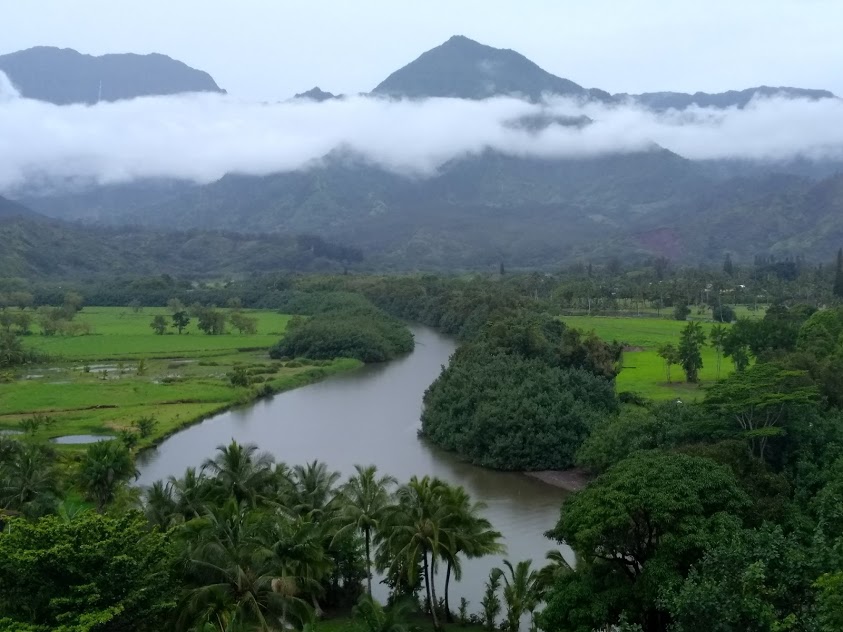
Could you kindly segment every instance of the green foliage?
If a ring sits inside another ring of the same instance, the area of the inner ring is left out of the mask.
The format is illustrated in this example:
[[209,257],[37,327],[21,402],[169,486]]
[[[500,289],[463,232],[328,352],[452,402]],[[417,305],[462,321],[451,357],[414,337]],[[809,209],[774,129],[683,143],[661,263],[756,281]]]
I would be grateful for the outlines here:
[[17,366],[38,361],[38,356],[35,352],[25,349],[17,336],[10,332],[0,332],[0,369],[4,368]]
[[[711,543],[722,511],[739,515],[748,505],[748,498],[739,488],[731,472],[707,459],[657,452],[636,453],[612,467],[587,488],[565,501],[559,522],[550,535],[569,544],[584,563],[571,578],[560,580],[548,596],[548,607],[543,620],[544,627],[556,630],[581,630],[585,624],[594,627],[617,622],[619,614],[626,610],[631,622],[646,624],[649,616],[659,610],[658,600],[661,589],[683,579],[685,571]],[[592,601],[591,605],[583,604],[581,600]]]
[[136,470],[132,456],[128,448],[120,441],[110,440],[92,443],[87,449],[80,465],[80,483],[87,494],[96,504],[101,512],[114,498],[123,483],[136,475]]
[[249,317],[240,312],[236,311],[231,313],[229,319],[233,327],[241,334],[255,334],[257,330],[257,318]]
[[696,322],[689,322],[682,332],[678,349],[678,355],[680,363],[686,375],[686,381],[690,383],[694,383],[698,382],[699,370],[703,367],[703,362],[701,354],[701,347],[705,345],[705,335],[700,324]]
[[425,394],[421,431],[433,442],[475,463],[497,469],[520,470],[563,469],[573,464],[576,450],[600,418],[615,411],[617,406],[612,383],[581,369],[560,369],[540,360],[511,355],[483,344],[464,345]]
[[717,322],[724,323],[731,323],[737,318],[734,310],[731,306],[723,304],[712,308],[712,319]]
[[100,630],[136,630],[140,632],[152,632],[163,629],[173,609],[178,587],[174,577],[174,558],[166,536],[156,531],[150,531],[145,520],[134,512],[115,518],[84,512],[69,520],[50,516],[34,522],[14,519],[0,539],[0,612],[9,622],[7,629],[54,630],[58,632],[96,632]]
[[172,313],[172,327],[176,329],[179,335],[182,334],[183,330],[190,324],[191,320],[186,310],[181,309]]
[[46,447],[16,441],[0,437],[0,509],[18,512],[28,517],[38,517],[52,512],[56,506],[59,494],[59,478],[56,470],[54,456]]
[[164,316],[159,314],[160,315],[155,315],[150,323],[150,326],[157,335],[163,335],[167,328],[167,324],[166,320]]
[[337,293],[315,293],[311,295],[297,295],[289,307],[300,313],[312,314],[311,318],[293,327],[282,340],[270,349],[270,357],[274,359],[285,357],[303,357],[313,359],[328,359],[340,357],[354,358],[368,363],[386,361],[413,349],[413,338],[406,326],[376,308],[361,297]]
[[685,321],[690,314],[691,310],[689,306],[684,303],[680,303],[675,306],[673,313],[673,319],[680,321]]

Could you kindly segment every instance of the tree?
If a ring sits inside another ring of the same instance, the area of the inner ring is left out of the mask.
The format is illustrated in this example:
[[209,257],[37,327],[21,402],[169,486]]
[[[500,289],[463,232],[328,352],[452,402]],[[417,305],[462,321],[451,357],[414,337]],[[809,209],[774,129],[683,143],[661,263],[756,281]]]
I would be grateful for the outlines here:
[[167,308],[170,313],[174,315],[180,312],[185,312],[186,308],[184,304],[177,298],[170,298],[167,303]]
[[132,424],[138,431],[141,437],[144,438],[151,436],[158,424],[157,420],[151,416],[144,416],[133,421]]
[[843,299],[843,248],[838,249],[836,264],[835,275],[832,292],[837,299]]
[[452,574],[457,581],[461,580],[462,569],[460,556],[464,555],[468,558],[477,558],[496,553],[503,553],[505,549],[501,543],[501,534],[493,529],[491,523],[480,514],[485,508],[485,504],[472,501],[462,486],[445,485],[441,490],[442,497],[441,501],[449,506],[448,510],[449,520],[442,525],[443,544],[441,555],[446,561],[446,569],[444,593],[445,614],[448,622],[453,622],[449,599],[450,582]]
[[179,591],[172,552],[166,535],[149,528],[142,516],[133,511],[118,517],[110,517],[84,511],[71,519],[51,516],[34,521],[14,519],[0,538],[0,613],[10,621],[9,630],[63,630],[78,632],[98,632],[102,630],[133,630],[148,632],[166,629]]
[[180,630],[201,630],[210,629],[220,632],[231,630],[251,630],[269,632],[301,624],[311,618],[312,612],[305,600],[299,597],[303,579],[291,574],[276,552],[276,521],[284,520],[279,516],[248,510],[248,505],[230,498],[220,506],[207,508],[201,517],[186,524],[181,533],[186,547],[186,581],[188,589],[179,605],[176,628]]
[[356,474],[351,477],[342,490],[342,505],[339,518],[345,526],[337,532],[337,537],[352,529],[361,532],[364,536],[367,573],[367,592],[370,597],[372,592],[371,552],[372,536],[378,533],[386,516],[390,501],[390,488],[398,483],[395,478],[387,475],[378,477],[376,467],[355,465]]
[[686,320],[691,311],[689,307],[686,303],[680,303],[675,306],[674,311],[674,319],[677,320],[682,321]]
[[666,621],[657,602],[664,586],[682,579],[686,571],[711,542],[722,512],[738,514],[749,506],[749,499],[739,487],[732,472],[706,458],[651,451],[637,453],[615,465],[587,487],[565,501],[558,524],[548,535],[573,547],[579,561],[574,573],[567,575],[549,592],[542,627],[556,630],[591,629],[618,623],[618,614],[626,610],[633,623],[642,623],[649,630],[664,630]]
[[722,323],[731,323],[737,318],[734,309],[728,305],[718,305],[712,308],[712,317],[715,322]]
[[411,581],[415,580],[416,569],[421,562],[425,593],[425,603],[432,616],[434,629],[439,631],[441,627],[435,588],[435,575],[438,559],[444,543],[442,539],[442,525],[451,518],[451,508],[441,501],[444,482],[426,476],[421,479],[414,476],[397,490],[397,504],[390,513],[388,527],[382,539],[383,559],[389,559],[389,566],[405,568]]
[[201,307],[195,308],[195,313],[198,321],[197,325],[200,330],[209,335],[220,335],[225,333],[225,329],[226,317],[224,313],[218,310],[208,307]]
[[178,334],[181,335],[184,329],[188,326],[191,321],[187,311],[183,310],[179,310],[172,314],[172,326],[177,329]]
[[751,453],[763,460],[770,438],[784,434],[783,422],[799,408],[817,404],[819,400],[818,391],[805,372],[784,369],[772,363],[759,363],[744,371],[734,374],[712,386],[704,401],[704,406],[722,417],[735,420],[744,437],[749,442]]
[[38,517],[52,512],[56,508],[58,493],[58,479],[51,455],[41,446],[11,441],[5,450],[8,454],[0,454],[0,508],[19,512],[28,517]]
[[727,329],[719,324],[712,327],[709,333],[709,340],[716,353],[716,377],[719,381],[720,376],[721,364],[727,333]]
[[150,326],[157,335],[162,335],[166,332],[167,324],[165,317],[159,314],[154,316],[150,324]]
[[88,447],[80,465],[80,481],[83,488],[91,499],[95,501],[98,511],[102,512],[105,508],[114,498],[117,491],[122,484],[130,478],[138,476],[130,451],[122,442],[114,440],[95,442]]
[[703,362],[701,354],[701,347],[705,345],[705,335],[700,324],[696,322],[689,322],[681,333],[680,342],[678,349],[680,363],[686,375],[686,381],[690,383],[697,383],[699,370],[703,367]]
[[723,272],[727,275],[731,277],[734,273],[734,265],[732,261],[730,253],[727,253],[724,260],[723,267]]
[[675,364],[680,364],[680,357],[677,349],[673,344],[667,343],[658,347],[657,353],[664,362],[667,380],[670,385],[671,382],[671,367]]
[[216,457],[206,459],[202,466],[202,471],[210,474],[213,479],[213,486],[219,499],[234,498],[238,503],[245,502],[254,507],[271,492],[273,479],[272,465],[274,460],[270,453],[258,453],[258,447],[253,444],[240,444],[233,440],[228,446],[218,445]]
[[15,324],[18,329],[17,333],[20,335],[31,335],[31,328],[33,321],[33,317],[31,313],[20,311],[15,316]]
[[241,334],[255,334],[257,331],[257,318],[245,316],[244,314],[234,311],[236,312],[231,313],[229,319],[233,327]]
[[503,573],[499,568],[493,568],[487,580],[484,585],[484,594],[481,603],[483,610],[483,617],[485,628],[490,631],[497,629],[497,619],[501,612],[502,607],[498,592],[500,586]]
[[504,580],[503,595],[507,610],[506,614],[507,630],[514,631],[519,631],[521,617],[526,613],[533,615],[536,608],[540,601],[538,574],[531,567],[531,560],[519,561],[514,567],[508,559],[503,561],[506,571],[501,574]]

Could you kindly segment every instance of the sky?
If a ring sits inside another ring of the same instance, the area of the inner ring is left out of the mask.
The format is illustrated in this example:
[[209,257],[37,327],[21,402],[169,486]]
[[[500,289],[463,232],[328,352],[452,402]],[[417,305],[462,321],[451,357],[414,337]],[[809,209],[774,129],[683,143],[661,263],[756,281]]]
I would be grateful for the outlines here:
[[38,45],[69,47],[88,54],[127,52],[166,54],[211,74],[231,95],[254,100],[279,100],[314,87],[345,94],[369,91],[393,71],[457,33],[492,46],[517,50],[553,74],[611,92],[680,91],[720,91],[765,85],[824,88],[843,96],[843,47],[840,43],[843,3],[837,0],[275,0],[0,0],[2,21],[1,54]]

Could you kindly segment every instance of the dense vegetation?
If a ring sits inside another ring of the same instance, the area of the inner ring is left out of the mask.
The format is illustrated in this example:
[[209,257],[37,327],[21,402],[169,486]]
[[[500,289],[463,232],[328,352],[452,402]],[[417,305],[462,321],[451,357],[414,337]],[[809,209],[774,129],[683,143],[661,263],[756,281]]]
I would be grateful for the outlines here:
[[295,294],[289,297],[284,309],[297,314],[309,314],[309,319],[292,321],[284,337],[270,349],[270,357],[274,359],[303,357],[313,359],[353,358],[366,362],[382,362],[413,350],[413,338],[406,326],[377,308],[359,295],[336,292],[315,292],[308,294]]
[[573,465],[576,450],[599,419],[614,412],[617,406],[613,382],[621,349],[567,328],[557,320],[524,315],[493,322],[474,340],[465,344],[456,352],[448,366],[425,394],[422,433],[437,444],[485,467],[520,470],[563,469]]

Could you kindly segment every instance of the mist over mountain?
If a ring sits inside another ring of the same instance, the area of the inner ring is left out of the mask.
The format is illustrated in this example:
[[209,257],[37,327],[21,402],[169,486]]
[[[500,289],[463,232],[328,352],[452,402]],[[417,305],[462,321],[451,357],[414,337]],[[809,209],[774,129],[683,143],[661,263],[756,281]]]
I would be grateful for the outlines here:
[[[315,87],[287,102],[254,104],[212,94],[184,98],[151,95],[220,90],[209,76],[162,56],[105,56],[122,59],[162,59],[208,79],[204,83],[170,78],[156,87],[138,67],[122,66],[123,94],[143,94],[149,98],[74,110],[34,104],[32,88],[10,74],[24,100],[11,93],[0,135],[18,149],[0,168],[0,183],[28,206],[46,215],[112,226],[143,225],[147,231],[208,229],[252,234],[313,235],[366,251],[368,266],[402,269],[469,269],[499,264],[545,269],[569,261],[615,256],[665,256],[717,262],[728,252],[738,259],[771,252],[823,258],[843,234],[839,172],[843,162],[843,105],[830,91],[761,87],[715,94],[652,93],[610,95],[549,73],[515,51],[492,48],[457,35],[389,76],[368,96],[341,97]],[[57,155],[53,140],[56,120],[64,126],[62,152]],[[47,64],[31,76],[61,72]]]
[[168,95],[192,92],[223,92],[208,73],[194,69],[181,62],[160,54],[110,54],[99,56],[86,55],[70,49],[41,46],[0,56],[0,68],[20,92],[23,97],[45,101],[60,105],[79,103],[93,104],[102,101],[113,101],[151,95]]

